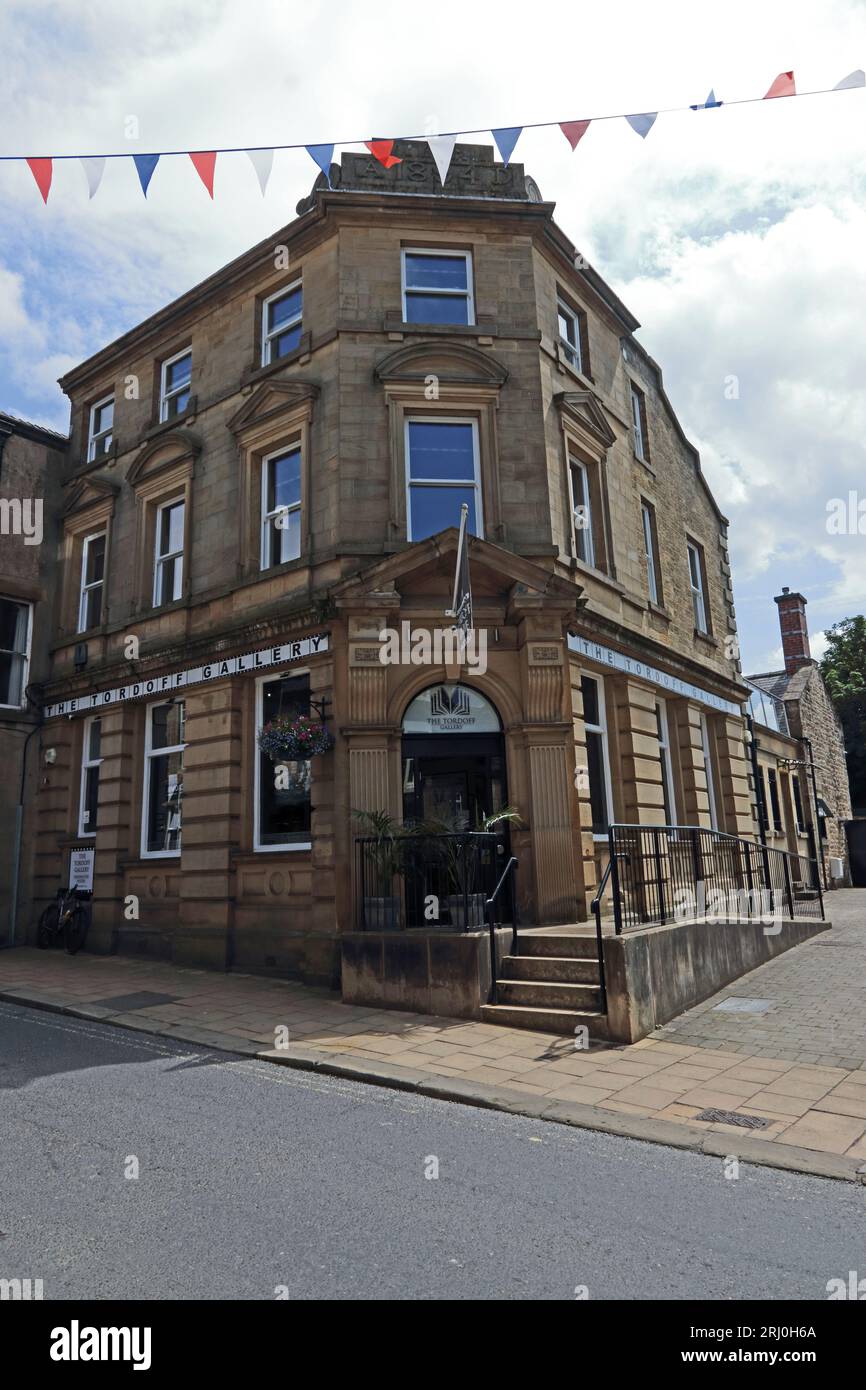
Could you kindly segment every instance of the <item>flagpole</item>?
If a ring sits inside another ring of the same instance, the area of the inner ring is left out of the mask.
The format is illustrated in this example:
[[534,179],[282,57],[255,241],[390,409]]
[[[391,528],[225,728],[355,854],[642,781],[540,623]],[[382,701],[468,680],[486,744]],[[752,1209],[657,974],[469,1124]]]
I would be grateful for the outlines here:
[[466,531],[469,509],[468,504],[464,502],[461,506],[461,512],[456,559],[454,587],[451,609],[446,610],[446,616],[452,617],[456,616],[457,608],[457,601],[460,579],[461,561],[464,547],[466,543]]

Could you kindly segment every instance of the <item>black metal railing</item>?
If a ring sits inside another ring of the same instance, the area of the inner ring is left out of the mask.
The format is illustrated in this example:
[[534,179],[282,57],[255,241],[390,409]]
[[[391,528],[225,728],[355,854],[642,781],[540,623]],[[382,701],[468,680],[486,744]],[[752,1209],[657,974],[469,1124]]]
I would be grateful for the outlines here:
[[511,954],[515,956],[518,952],[517,937],[517,918],[514,885],[514,877],[518,864],[516,857],[512,855],[505,866],[499,880],[490,896],[486,899],[485,906],[487,912],[490,950],[491,985],[490,1002],[497,1003],[497,982],[498,968],[496,946],[496,903],[503,891],[507,882],[509,886],[510,914],[512,929]]
[[758,919],[768,924],[797,917],[825,918],[817,860],[700,827],[617,825],[608,828],[610,859],[606,872],[612,879],[615,932],[678,921]]
[[611,855],[597,888],[596,895],[591,904],[591,909],[595,918],[598,972],[600,999],[600,1009],[602,1013],[607,1013],[607,1003],[603,940],[601,921],[601,902],[608,882],[611,877],[614,859]]
[[485,925],[487,901],[495,890],[506,846],[505,839],[500,833],[467,831],[441,834],[405,833],[389,838],[361,837],[356,840],[357,920],[360,930],[399,930],[404,928],[445,926],[461,931],[482,929]]

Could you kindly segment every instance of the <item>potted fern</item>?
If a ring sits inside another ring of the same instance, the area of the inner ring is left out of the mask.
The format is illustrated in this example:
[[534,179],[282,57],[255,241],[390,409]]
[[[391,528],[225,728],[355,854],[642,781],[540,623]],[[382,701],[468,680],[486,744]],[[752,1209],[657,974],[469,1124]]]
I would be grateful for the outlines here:
[[[392,892],[394,880],[402,874],[405,866],[404,851],[405,829],[387,811],[354,810],[353,814],[366,841],[364,848],[364,866],[370,865],[373,869],[377,894],[364,893],[362,903],[364,928],[370,930],[396,930],[400,925],[400,897]],[[367,890],[369,886],[367,872],[363,872],[362,890]]]
[[[454,892],[446,895],[445,900],[452,925],[459,930],[483,928],[486,896],[484,892],[472,891],[477,878],[476,872],[480,845],[470,834],[468,816],[452,816],[438,819],[425,825],[427,831],[437,836],[437,851],[444,864],[447,882]],[[479,817],[475,829],[476,833],[493,833],[507,824],[518,824],[521,818],[513,807],[505,807],[497,812]]]

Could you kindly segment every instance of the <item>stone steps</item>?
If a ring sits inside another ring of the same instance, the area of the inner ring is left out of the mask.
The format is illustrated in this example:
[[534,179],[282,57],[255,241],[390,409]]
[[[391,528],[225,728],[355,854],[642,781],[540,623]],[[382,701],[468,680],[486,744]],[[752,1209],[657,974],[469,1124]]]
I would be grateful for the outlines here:
[[497,1001],[502,1004],[529,1007],[551,1008],[579,1012],[597,1012],[600,1008],[600,991],[597,984],[530,980],[502,978],[497,981]]
[[578,957],[565,957],[521,955],[517,956],[506,956],[501,963],[501,973],[504,980],[540,981],[579,984],[598,984],[598,967],[596,958]]
[[575,1010],[539,1007],[528,1007],[500,1004],[487,1004],[480,1007],[483,1021],[504,1026],[516,1027],[566,1035],[573,1035],[579,1026],[586,1026],[591,1037],[605,1040],[608,1036],[607,1017],[600,1013]]

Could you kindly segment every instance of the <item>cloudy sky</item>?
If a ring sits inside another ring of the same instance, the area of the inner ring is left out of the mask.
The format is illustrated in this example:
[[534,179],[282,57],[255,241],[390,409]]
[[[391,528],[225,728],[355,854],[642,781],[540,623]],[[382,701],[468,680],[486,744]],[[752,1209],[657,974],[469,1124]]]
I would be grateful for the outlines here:
[[[828,624],[866,609],[866,535],[827,533],[827,502],[855,491],[866,507],[866,333],[866,89],[660,118],[644,143],[621,120],[593,126],[574,155],[559,131],[526,131],[515,153],[557,207],[557,220],[641,320],[640,339],[663,368],[667,390],[731,526],[735,590],[745,670],[777,668],[781,653],[773,595],[785,584],[806,594],[815,655]],[[722,100],[761,95],[779,71],[794,68],[798,90],[827,88],[866,63],[866,0],[729,0],[723,7],[664,0],[540,8],[508,1],[440,0],[429,8],[382,0],[373,8],[342,0],[55,0],[5,0],[0,15],[0,153],[40,155],[302,143],[561,120],[703,102],[711,86]],[[61,373],[290,219],[317,172],[304,151],[280,153],[264,200],[245,154],[219,160],[213,205],[187,159],[163,160],[144,202],[131,161],[111,161],[93,203],[78,163],[58,163],[47,209],[25,164],[0,162],[0,408],[65,430],[69,412],[55,381]]]

